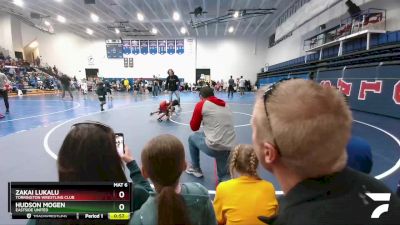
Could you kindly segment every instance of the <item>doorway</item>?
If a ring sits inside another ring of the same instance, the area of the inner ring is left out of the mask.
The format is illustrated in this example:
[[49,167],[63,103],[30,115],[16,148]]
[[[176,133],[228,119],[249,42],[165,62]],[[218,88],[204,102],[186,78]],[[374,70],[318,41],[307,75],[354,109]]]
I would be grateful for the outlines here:
[[211,80],[211,76],[210,69],[196,69],[196,81],[195,79],[196,83],[201,79],[201,78],[205,80],[205,82],[209,82],[209,84]]
[[[34,63],[36,59],[40,56],[39,48],[36,46],[35,46],[28,45],[23,48],[23,55],[25,55],[25,60],[31,63]],[[18,57],[22,56],[19,53],[18,52]]]
[[98,76],[99,69],[85,69],[86,79],[90,81],[91,80],[97,80]]

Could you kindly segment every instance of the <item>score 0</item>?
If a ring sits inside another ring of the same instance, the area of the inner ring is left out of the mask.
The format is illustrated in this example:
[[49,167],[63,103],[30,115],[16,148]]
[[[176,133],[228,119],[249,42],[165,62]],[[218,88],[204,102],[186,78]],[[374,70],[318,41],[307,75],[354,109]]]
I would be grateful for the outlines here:
[[[124,199],[125,195],[125,192],[123,191],[119,191],[118,196],[120,199]],[[124,211],[125,207],[125,206],[122,202],[118,207],[120,211]]]

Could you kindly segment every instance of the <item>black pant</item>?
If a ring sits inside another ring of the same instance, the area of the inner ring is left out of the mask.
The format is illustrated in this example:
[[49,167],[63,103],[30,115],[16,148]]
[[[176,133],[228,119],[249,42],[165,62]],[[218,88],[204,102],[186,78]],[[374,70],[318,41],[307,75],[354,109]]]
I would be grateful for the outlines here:
[[230,95],[233,97],[234,90],[233,85],[229,85],[228,90],[228,99]]
[[71,98],[73,98],[70,88],[70,86],[63,86],[62,91],[62,98],[66,97],[65,96],[65,91],[68,91],[70,95]]
[[7,110],[9,109],[8,94],[8,92],[6,90],[0,89],[0,95],[3,97],[5,105]]

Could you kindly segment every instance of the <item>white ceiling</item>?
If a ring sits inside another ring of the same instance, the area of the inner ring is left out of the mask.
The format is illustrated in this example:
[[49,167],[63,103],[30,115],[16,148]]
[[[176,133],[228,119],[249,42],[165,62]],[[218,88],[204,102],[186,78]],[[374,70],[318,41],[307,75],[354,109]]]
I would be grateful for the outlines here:
[[[129,35],[149,35],[149,32],[135,33],[127,33],[115,34],[115,30],[108,27],[120,26],[120,21],[128,21],[128,24],[123,24],[131,29],[144,30],[150,31],[154,26],[158,31],[157,37],[210,36],[223,36],[228,35],[232,36],[259,35],[263,35],[271,26],[274,27],[276,23],[276,19],[281,12],[286,9],[292,0],[96,0],[96,4],[85,5],[83,0],[63,0],[59,2],[55,0],[22,0],[25,6],[21,7],[14,5],[12,0],[0,0],[0,10],[11,13],[28,22],[36,25],[44,23],[44,20],[48,20],[53,26],[55,31],[65,29],[86,38],[103,38],[134,37]],[[203,19],[210,19],[227,14],[228,9],[233,9],[237,10],[242,9],[277,8],[274,14],[247,19],[209,25],[195,29],[191,28],[190,21],[193,15],[188,14],[200,5],[203,10],[209,12],[201,17]],[[39,13],[44,19],[30,19],[30,12]],[[171,14],[176,10],[181,16],[180,21],[174,21]],[[97,23],[93,22],[90,17],[91,12],[97,14],[100,19]],[[65,17],[67,22],[63,24],[56,20],[58,14]],[[183,35],[180,31],[181,27],[187,27],[188,34]],[[144,15],[144,20],[140,21],[136,18],[139,12]],[[94,32],[92,36],[85,33],[87,28],[92,29]],[[231,35],[227,29],[232,25],[235,29]]]

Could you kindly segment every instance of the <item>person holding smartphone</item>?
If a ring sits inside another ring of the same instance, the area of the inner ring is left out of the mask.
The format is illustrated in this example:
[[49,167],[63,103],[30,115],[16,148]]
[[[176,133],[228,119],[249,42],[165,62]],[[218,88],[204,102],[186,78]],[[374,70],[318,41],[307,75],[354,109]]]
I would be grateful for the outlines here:
[[[88,121],[74,124],[64,140],[59,152],[57,162],[59,181],[62,182],[127,182],[128,180],[125,175],[123,166],[123,162],[130,171],[130,176],[134,184],[133,193],[133,210],[138,210],[149,197],[149,192],[152,190],[148,181],[144,179],[138,166],[128,147],[123,145],[123,134],[116,135],[111,127],[101,123]],[[93,224],[93,221],[85,220],[29,220],[27,225],[54,224]],[[117,150],[116,137],[125,151],[120,156]],[[96,224],[110,224],[110,221],[96,221]],[[128,220],[127,222],[118,224],[128,224]]]

